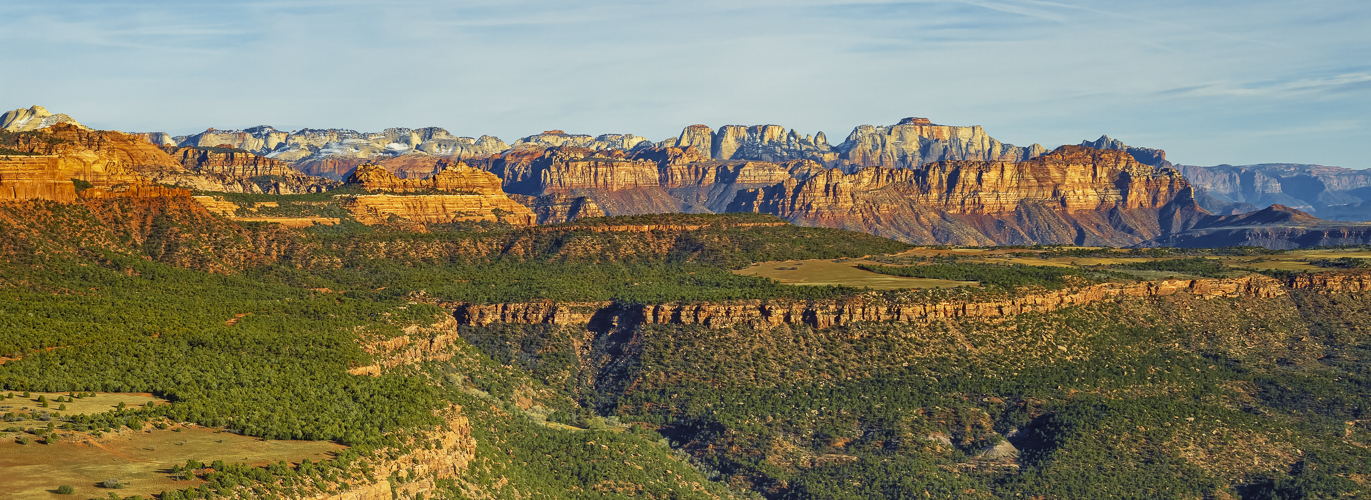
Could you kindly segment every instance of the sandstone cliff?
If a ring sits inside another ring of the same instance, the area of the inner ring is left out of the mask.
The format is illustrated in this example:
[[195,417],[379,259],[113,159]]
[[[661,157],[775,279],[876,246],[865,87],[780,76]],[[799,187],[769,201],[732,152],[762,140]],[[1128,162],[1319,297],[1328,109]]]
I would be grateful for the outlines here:
[[324,192],[335,187],[340,183],[326,179],[304,175],[286,163],[237,149],[186,147],[166,147],[165,150],[191,174],[161,176],[156,181],[206,191],[282,194],[294,194]]
[[560,130],[550,130],[542,133],[529,136],[517,140],[511,147],[516,148],[524,147],[543,148],[568,146],[596,150],[631,150],[641,146],[648,147],[654,145],[645,138],[631,134],[604,134],[597,136],[593,136],[582,134],[569,134]]
[[935,125],[925,118],[906,118],[895,125],[889,126],[862,125],[855,128],[843,143],[835,147],[841,160],[859,166],[882,166],[894,168],[912,168],[936,161],[957,160],[1018,162],[1031,159],[1046,153],[1046,149],[1039,145],[1020,147],[1002,143],[992,138],[979,126],[970,127]]
[[771,213],[801,224],[859,230],[908,242],[976,245],[1054,243],[1121,246],[1133,245],[1170,231],[1204,213],[1194,203],[1188,184],[1176,171],[1143,165],[1125,153],[1064,146],[1051,154],[1020,163],[952,161],[938,162],[917,169],[870,167],[847,175],[834,168],[804,180],[791,179],[774,186],[741,192],[727,210]]
[[399,179],[382,167],[368,164],[358,167],[347,182],[374,193],[461,193],[457,194],[425,194],[406,196],[383,194],[337,197],[343,207],[350,211],[358,221],[367,224],[385,223],[391,215],[420,223],[448,223],[462,221],[501,221],[516,225],[532,225],[538,219],[531,210],[506,196],[500,186],[500,179],[491,173],[475,169],[460,162],[445,167],[442,171],[427,179]]
[[1371,272],[1300,274],[1281,280],[1258,275],[1229,279],[1169,280],[1131,284],[1110,283],[996,299],[969,302],[956,300],[929,301],[918,296],[897,296],[867,295],[835,300],[754,300],[719,303],[694,303],[627,305],[608,302],[556,303],[551,301],[484,305],[463,303],[439,304],[451,310],[457,323],[482,326],[500,323],[521,324],[586,325],[607,319],[652,324],[678,324],[720,327],[743,325],[760,328],[802,324],[817,328],[825,328],[859,322],[893,322],[924,323],[936,321],[969,319],[992,320],[1027,313],[1042,313],[1126,297],[1153,297],[1186,294],[1201,298],[1238,297],[1267,298],[1284,296],[1291,290],[1307,290],[1319,293],[1351,293],[1371,290]]
[[440,170],[435,174],[426,178],[411,178],[401,179],[382,166],[374,164],[365,164],[357,167],[347,180],[347,184],[360,186],[368,192],[389,193],[418,193],[441,192],[504,196],[500,179],[488,172],[475,169],[462,162],[452,163],[443,162],[438,166]]
[[821,131],[817,136],[801,135],[793,129],[788,130],[778,125],[758,125],[754,126],[726,125],[714,132],[704,125],[692,125],[684,129],[678,137],[661,143],[659,147],[676,147],[695,150],[701,156],[717,160],[751,160],[771,162],[783,162],[793,160],[808,160],[826,165],[834,163],[839,156]]
[[295,131],[280,131],[268,126],[260,126],[242,130],[221,131],[212,128],[198,134],[173,138],[176,144],[182,146],[214,147],[224,145],[287,162],[315,162],[300,168],[306,174],[324,176],[340,180],[348,173],[325,169],[328,163],[317,163],[329,159],[360,159],[364,160],[413,155],[460,159],[476,156],[486,156],[509,149],[509,145],[495,137],[483,136],[477,138],[453,136],[445,129],[434,127],[416,129],[392,128],[376,133],[366,133],[342,129],[306,129]]
[[1102,135],[1099,139],[1092,141],[1082,141],[1081,146],[1105,150],[1118,150],[1127,152],[1141,163],[1158,167],[1174,167],[1166,158],[1166,151],[1159,149],[1129,146],[1117,139],[1111,138],[1107,135]]
[[498,196],[469,194],[455,195],[415,195],[407,196],[378,194],[376,195],[342,196],[337,197],[341,206],[349,211],[358,222],[370,225],[386,223],[391,215],[415,222],[427,224],[472,221],[504,222],[515,225],[533,225],[537,217],[526,207],[502,195]]
[[607,214],[597,205],[593,199],[583,196],[574,197],[562,194],[551,194],[538,197],[524,195],[510,195],[510,198],[531,209],[536,216],[536,224],[553,224],[570,222],[587,217],[603,217]]
[[9,148],[27,154],[23,156],[0,156],[0,185],[4,185],[9,199],[46,199],[65,202],[73,201],[77,189],[74,183],[81,183],[107,190],[115,190],[148,183],[156,175],[184,170],[170,156],[135,136],[114,132],[94,131],[66,123],[61,123],[47,128],[13,135]]

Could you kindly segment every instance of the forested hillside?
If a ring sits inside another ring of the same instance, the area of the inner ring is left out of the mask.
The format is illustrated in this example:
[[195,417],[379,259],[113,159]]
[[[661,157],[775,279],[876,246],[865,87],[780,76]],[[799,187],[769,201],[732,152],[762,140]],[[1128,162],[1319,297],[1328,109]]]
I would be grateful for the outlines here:
[[[901,252],[911,247],[860,233],[794,226],[757,214],[612,217],[524,229],[489,223],[366,226],[344,223],[300,229],[225,219],[183,199],[128,198],[73,204],[26,202],[0,205],[0,393],[148,392],[168,403],[82,415],[35,409],[24,418],[48,418],[54,427],[6,430],[10,447],[137,436],[139,431],[187,422],[266,440],[328,440],[349,446],[327,462],[248,464],[233,456],[207,456],[166,469],[184,488],[161,491],[82,489],[89,496],[184,498],[342,498],[347,491],[402,498],[1358,498],[1371,497],[1371,433],[1365,420],[1371,394],[1371,300],[1356,260],[1328,258],[1309,265],[1355,285],[1297,287],[1277,279],[1261,293],[1201,294],[1188,287],[1167,295],[1118,296],[1039,312],[920,321],[796,322],[783,324],[652,322],[634,312],[655,304],[694,304],[725,309],[743,304],[860,300],[993,302],[1114,282],[1246,276],[1252,269],[1159,250],[1131,253],[1127,263],[1049,267],[1048,257],[1110,256],[1108,250],[1019,249],[1020,260],[1041,257],[1042,265],[1001,265],[977,259],[881,257],[871,272],[976,282],[981,286],[932,291],[873,292],[844,286],[801,287],[729,272],[758,262],[844,259]],[[456,304],[605,303],[575,322],[536,317],[479,324],[456,320]]]

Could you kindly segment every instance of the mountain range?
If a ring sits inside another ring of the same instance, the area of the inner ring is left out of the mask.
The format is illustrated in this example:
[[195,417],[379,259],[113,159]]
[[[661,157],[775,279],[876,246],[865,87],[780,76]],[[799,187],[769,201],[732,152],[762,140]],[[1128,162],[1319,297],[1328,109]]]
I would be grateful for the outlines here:
[[[96,158],[116,148],[119,161],[85,161],[82,167],[136,173],[150,182],[206,192],[313,192],[330,190],[361,170],[385,170],[398,179],[426,179],[451,168],[473,168],[495,175],[504,196],[531,210],[536,223],[564,222],[575,217],[681,212],[692,213],[755,212],[779,216],[795,224],[850,229],[918,244],[991,245],[1069,244],[1119,246],[1247,244],[1281,247],[1371,242],[1371,226],[1330,220],[1355,221],[1371,218],[1371,176],[1349,169],[1303,165],[1277,165],[1198,167],[1172,164],[1163,150],[1131,146],[1107,136],[1050,151],[1038,144],[1021,147],[997,141],[978,126],[942,126],[923,118],[906,118],[887,126],[860,125],[835,147],[822,132],[811,135],[776,125],[686,126],[678,136],[655,142],[634,134],[583,135],[550,130],[508,143],[494,136],[458,137],[441,128],[391,128],[375,134],[339,129],[280,131],[268,126],[176,136],[158,132],[130,134],[90,131],[69,118],[38,106],[7,112],[0,123],[11,136],[4,148],[28,154],[45,153],[68,159],[76,150],[40,146],[53,140],[84,144]],[[1273,205],[1292,217],[1232,217]],[[17,182],[17,173],[0,174],[0,184]],[[70,166],[53,178],[79,177]],[[436,215],[413,213],[419,220],[434,221]],[[25,134],[45,134],[44,140],[24,139]]]

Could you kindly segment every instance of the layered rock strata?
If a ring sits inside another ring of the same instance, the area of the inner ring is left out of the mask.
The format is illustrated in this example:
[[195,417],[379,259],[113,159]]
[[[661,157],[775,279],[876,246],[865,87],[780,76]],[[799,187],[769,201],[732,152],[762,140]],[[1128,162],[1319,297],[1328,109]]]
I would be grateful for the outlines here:
[[1167,280],[1129,284],[1110,283],[982,301],[949,301],[929,302],[907,299],[891,299],[873,295],[834,300],[758,300],[717,303],[686,303],[633,306],[604,302],[555,303],[550,301],[483,305],[462,303],[444,304],[459,323],[468,325],[515,324],[589,325],[600,318],[619,317],[648,324],[677,324],[722,327],[737,325],[765,328],[787,325],[807,325],[819,329],[859,322],[899,322],[916,323],[968,319],[994,320],[1026,313],[1042,313],[1128,297],[1157,297],[1184,293],[1201,298],[1272,298],[1286,295],[1291,290],[1309,290],[1321,293],[1351,293],[1371,290],[1371,272],[1302,275],[1281,280],[1258,275],[1229,279]]
[[347,180],[347,184],[359,186],[370,192],[393,193],[413,193],[444,192],[504,196],[500,179],[491,173],[475,169],[462,162],[456,163],[445,163],[440,166],[441,170],[430,177],[401,179],[382,166],[374,164],[365,164],[357,167]]
[[569,134],[561,130],[549,130],[542,133],[529,136],[517,140],[511,147],[516,148],[526,147],[541,148],[568,146],[596,150],[631,150],[641,147],[650,147],[654,144],[645,138],[631,134],[604,134],[597,136],[592,136],[584,134]]
[[840,160],[862,167],[879,166],[895,168],[911,168],[938,161],[958,160],[1018,162],[1028,160],[1047,153],[1047,149],[1037,144],[1026,147],[1018,147],[992,139],[979,125],[970,127],[935,125],[925,118],[906,118],[895,125],[889,126],[862,125],[855,128],[841,145],[836,146]]
[[285,162],[268,158],[241,150],[218,148],[175,147],[164,149],[187,171],[193,173],[188,175],[164,175],[157,178],[158,182],[189,187],[204,191],[281,194],[296,194],[324,192],[340,185],[336,181],[304,175]]
[[1092,141],[1082,141],[1081,146],[1104,150],[1118,150],[1127,152],[1141,163],[1158,167],[1174,167],[1166,158],[1166,151],[1159,149],[1129,146],[1117,139],[1111,138],[1107,135],[1102,135],[1099,139]]
[[908,242],[977,245],[1053,243],[1120,246],[1134,245],[1178,228],[1204,213],[1195,203],[1187,182],[1176,171],[1143,165],[1124,152],[1065,146],[1048,155],[1019,163],[946,161],[914,169],[873,167],[847,174],[833,168],[803,180],[792,179],[770,187],[740,192],[727,211],[771,213],[800,224],[859,230]]
[[[284,161],[295,162],[333,158],[370,159],[414,154],[457,159],[495,154],[511,147],[497,138],[489,136],[475,138],[454,136],[445,129],[433,127],[415,129],[403,128],[392,128],[376,133],[366,133],[342,129],[305,129],[291,132],[277,130],[267,125],[240,130],[217,130],[212,128],[198,134],[174,137],[175,145],[206,147],[225,145]],[[326,174],[321,170],[316,172],[306,169],[305,173],[316,175]]]
[[597,205],[593,199],[584,196],[574,197],[562,194],[550,194],[538,197],[523,195],[510,195],[510,198],[532,210],[536,216],[536,224],[553,224],[570,222],[587,217],[603,217],[607,214]]
[[43,156],[0,156],[0,200],[22,200],[39,199],[70,203],[77,200],[77,191],[72,179],[60,167],[60,158],[54,154]]
[[348,210],[358,222],[370,225],[387,223],[390,216],[397,216],[413,222],[428,224],[479,221],[502,222],[519,226],[536,224],[536,216],[526,207],[502,195],[468,194],[446,195],[414,195],[410,196],[381,194],[374,195],[346,196],[336,197],[342,207]]

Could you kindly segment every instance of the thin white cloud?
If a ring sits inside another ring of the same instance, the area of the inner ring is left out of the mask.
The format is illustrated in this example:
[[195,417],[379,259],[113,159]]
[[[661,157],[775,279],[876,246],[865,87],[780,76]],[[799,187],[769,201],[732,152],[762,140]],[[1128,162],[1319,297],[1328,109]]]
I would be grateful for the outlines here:
[[1358,72],[1318,78],[1310,78],[1281,82],[1223,82],[1173,90],[1169,94],[1187,97],[1214,97],[1218,96],[1235,97],[1256,97],[1289,99],[1324,94],[1357,85],[1371,82],[1371,74]]

